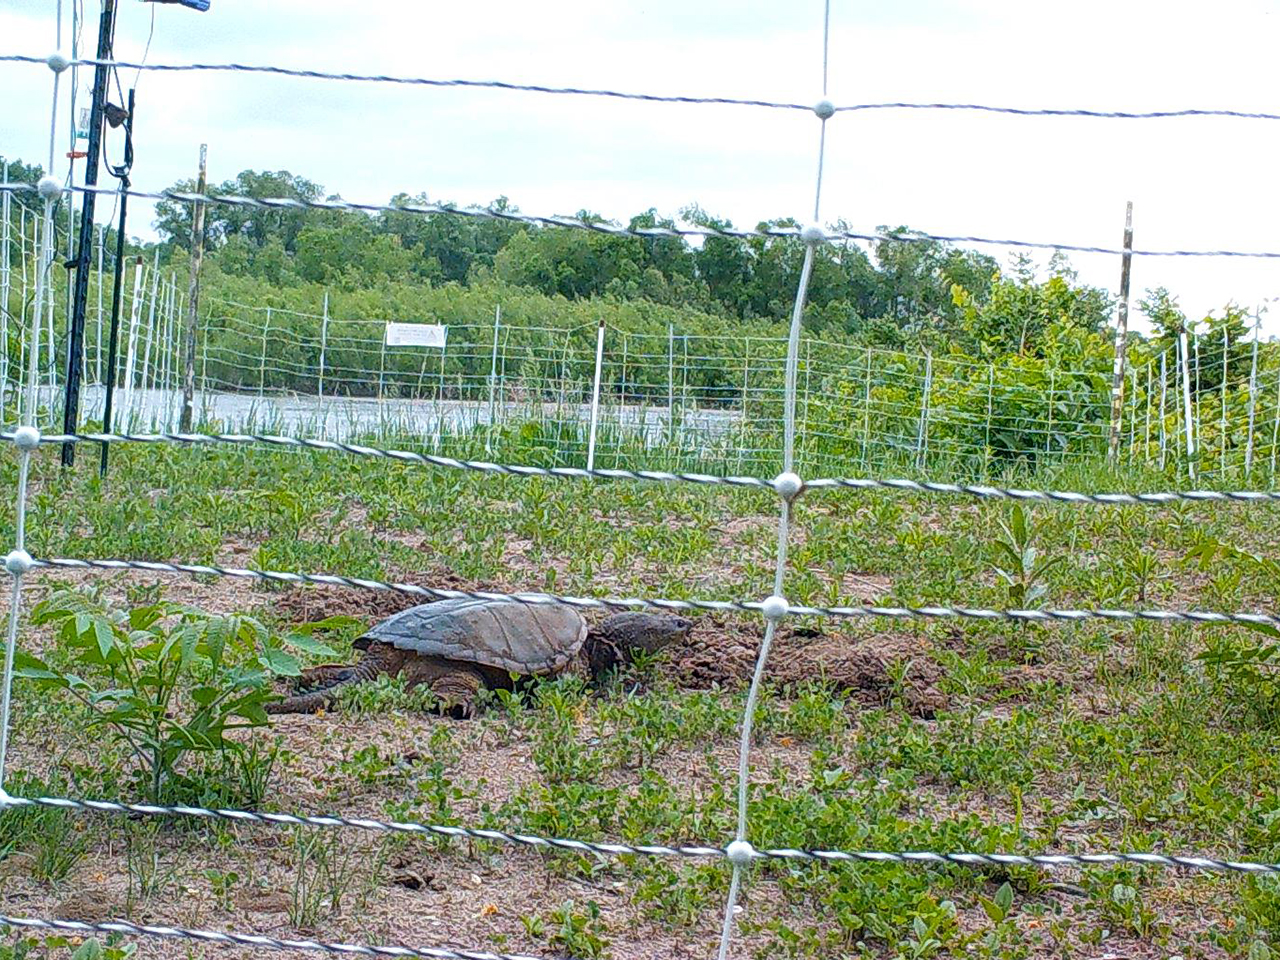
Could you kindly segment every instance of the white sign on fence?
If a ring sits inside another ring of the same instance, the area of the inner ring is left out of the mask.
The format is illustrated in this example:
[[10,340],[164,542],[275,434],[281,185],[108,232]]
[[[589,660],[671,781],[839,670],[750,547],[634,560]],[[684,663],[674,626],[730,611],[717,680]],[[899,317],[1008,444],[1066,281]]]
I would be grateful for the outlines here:
[[444,349],[446,345],[447,329],[446,325],[438,325],[415,323],[402,323],[388,322],[386,326],[385,346],[411,346]]

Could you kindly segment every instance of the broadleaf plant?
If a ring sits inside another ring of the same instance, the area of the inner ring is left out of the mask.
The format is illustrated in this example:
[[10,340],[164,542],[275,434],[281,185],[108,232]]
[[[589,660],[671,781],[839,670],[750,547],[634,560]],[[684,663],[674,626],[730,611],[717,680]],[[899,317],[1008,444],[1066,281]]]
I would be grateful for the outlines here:
[[[19,651],[14,674],[44,689],[62,689],[81,702],[88,714],[88,726],[105,729],[136,758],[138,773],[153,801],[159,801],[169,782],[181,776],[184,758],[199,753],[229,754],[244,749],[230,734],[268,724],[265,703],[275,697],[269,682],[276,676],[296,676],[300,669],[297,658],[283,648],[292,638],[277,641],[262,623],[249,616],[215,616],[186,605],[159,601],[119,611],[89,594],[64,588],[55,592],[33,609],[32,623],[55,627],[58,651],[47,661]],[[304,638],[305,652],[327,652],[314,639]]]
[[1045,574],[1065,558],[1061,555],[1041,559],[1034,544],[1035,531],[1031,518],[1021,505],[1017,503],[1013,509],[1008,523],[1000,522],[1001,535],[993,541],[996,557],[993,567],[996,576],[1005,584],[1007,601],[1012,608],[1020,609],[1029,607],[1044,597],[1048,587],[1044,581]]

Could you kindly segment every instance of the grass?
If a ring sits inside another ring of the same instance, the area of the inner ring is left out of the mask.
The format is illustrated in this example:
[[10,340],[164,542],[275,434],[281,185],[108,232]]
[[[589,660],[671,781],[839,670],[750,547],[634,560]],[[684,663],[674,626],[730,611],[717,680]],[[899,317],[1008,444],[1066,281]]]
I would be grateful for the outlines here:
[[[1243,629],[1106,623],[1049,626],[960,622],[800,621],[781,633],[772,664],[780,669],[820,632],[835,648],[885,652],[883,691],[835,689],[821,675],[767,688],[761,704],[750,794],[750,840],[759,845],[840,849],[1022,851],[1162,850],[1280,861],[1280,727],[1253,694],[1196,657],[1207,645],[1260,640]],[[32,555],[213,562],[488,588],[674,597],[759,598],[771,593],[776,501],[769,491],[492,477],[310,452],[119,445],[104,485],[87,446],[69,475],[49,449],[36,457],[27,538]],[[25,809],[0,815],[0,901],[7,912],[45,915],[84,888],[116,892],[137,919],[249,930],[290,923],[326,939],[438,943],[622,958],[668,955],[679,945],[706,952],[716,936],[729,874],[718,861],[606,860],[447,840],[409,840],[174,821],[139,826]],[[234,772],[212,761],[191,773],[196,789],[273,809],[405,817],[587,839],[724,844],[735,826],[736,736],[745,694],[740,685],[693,684],[676,660],[658,659],[598,692],[569,677],[539,684],[525,698],[498,694],[477,721],[450,721],[426,712],[429,700],[391,680],[351,691],[332,714],[284,719],[253,735],[253,760]],[[748,873],[735,956],[828,957],[1269,956],[1280,933],[1280,884],[1264,878],[1222,877],[1127,867],[1054,872],[916,866],[767,863]],[[796,603],[884,602],[1008,606],[1012,578],[1034,571],[1043,604],[1275,609],[1276,585],[1254,566],[1226,556],[1204,571],[1186,558],[1208,539],[1273,553],[1273,506],[1189,504],[1171,508],[1047,506],[1027,511],[1038,556],[1023,571],[1010,568],[1011,506],[943,497],[845,491],[808,493],[798,504],[786,593]],[[17,684],[12,791],[125,797],[129,758],[84,733],[80,706]],[[169,577],[163,596],[225,612],[252,613],[280,631],[295,619],[280,587]],[[1075,489],[1162,488],[1169,477],[1077,467],[1006,478],[1013,483]],[[944,701],[928,720],[908,709],[909,675],[927,665]],[[154,601],[152,576],[97,576],[118,604]],[[758,618],[700,617],[694,636],[759,638]],[[317,605],[372,620],[373,596],[329,591]],[[55,638],[26,628],[23,646],[57,659]],[[324,640],[347,656],[360,627],[338,625]],[[31,595],[84,577],[44,572],[32,578]],[[0,542],[12,541],[12,510],[0,517]],[[4,456],[0,478],[12,490],[17,468]],[[139,956],[169,955],[145,942]],[[255,912],[278,900],[275,919]]]

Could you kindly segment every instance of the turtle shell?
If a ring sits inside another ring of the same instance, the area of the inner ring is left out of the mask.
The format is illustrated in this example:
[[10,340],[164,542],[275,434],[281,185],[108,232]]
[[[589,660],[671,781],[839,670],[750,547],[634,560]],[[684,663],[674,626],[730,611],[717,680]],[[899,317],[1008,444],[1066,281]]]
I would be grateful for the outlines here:
[[450,660],[474,662],[524,676],[559,672],[579,653],[588,633],[587,621],[574,609],[561,604],[533,605],[506,599],[450,599],[419,605],[400,612],[374,626],[353,644],[358,649],[367,649],[371,642],[385,643],[402,650]]

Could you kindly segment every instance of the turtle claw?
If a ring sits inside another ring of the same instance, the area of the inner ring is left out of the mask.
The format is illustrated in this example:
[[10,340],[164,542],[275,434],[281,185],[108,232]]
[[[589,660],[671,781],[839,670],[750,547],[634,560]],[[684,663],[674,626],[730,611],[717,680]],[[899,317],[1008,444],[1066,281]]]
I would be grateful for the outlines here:
[[457,670],[436,678],[430,685],[433,693],[439,701],[442,714],[458,719],[472,719],[476,712],[476,698],[482,686],[482,679],[477,673],[467,670]]

